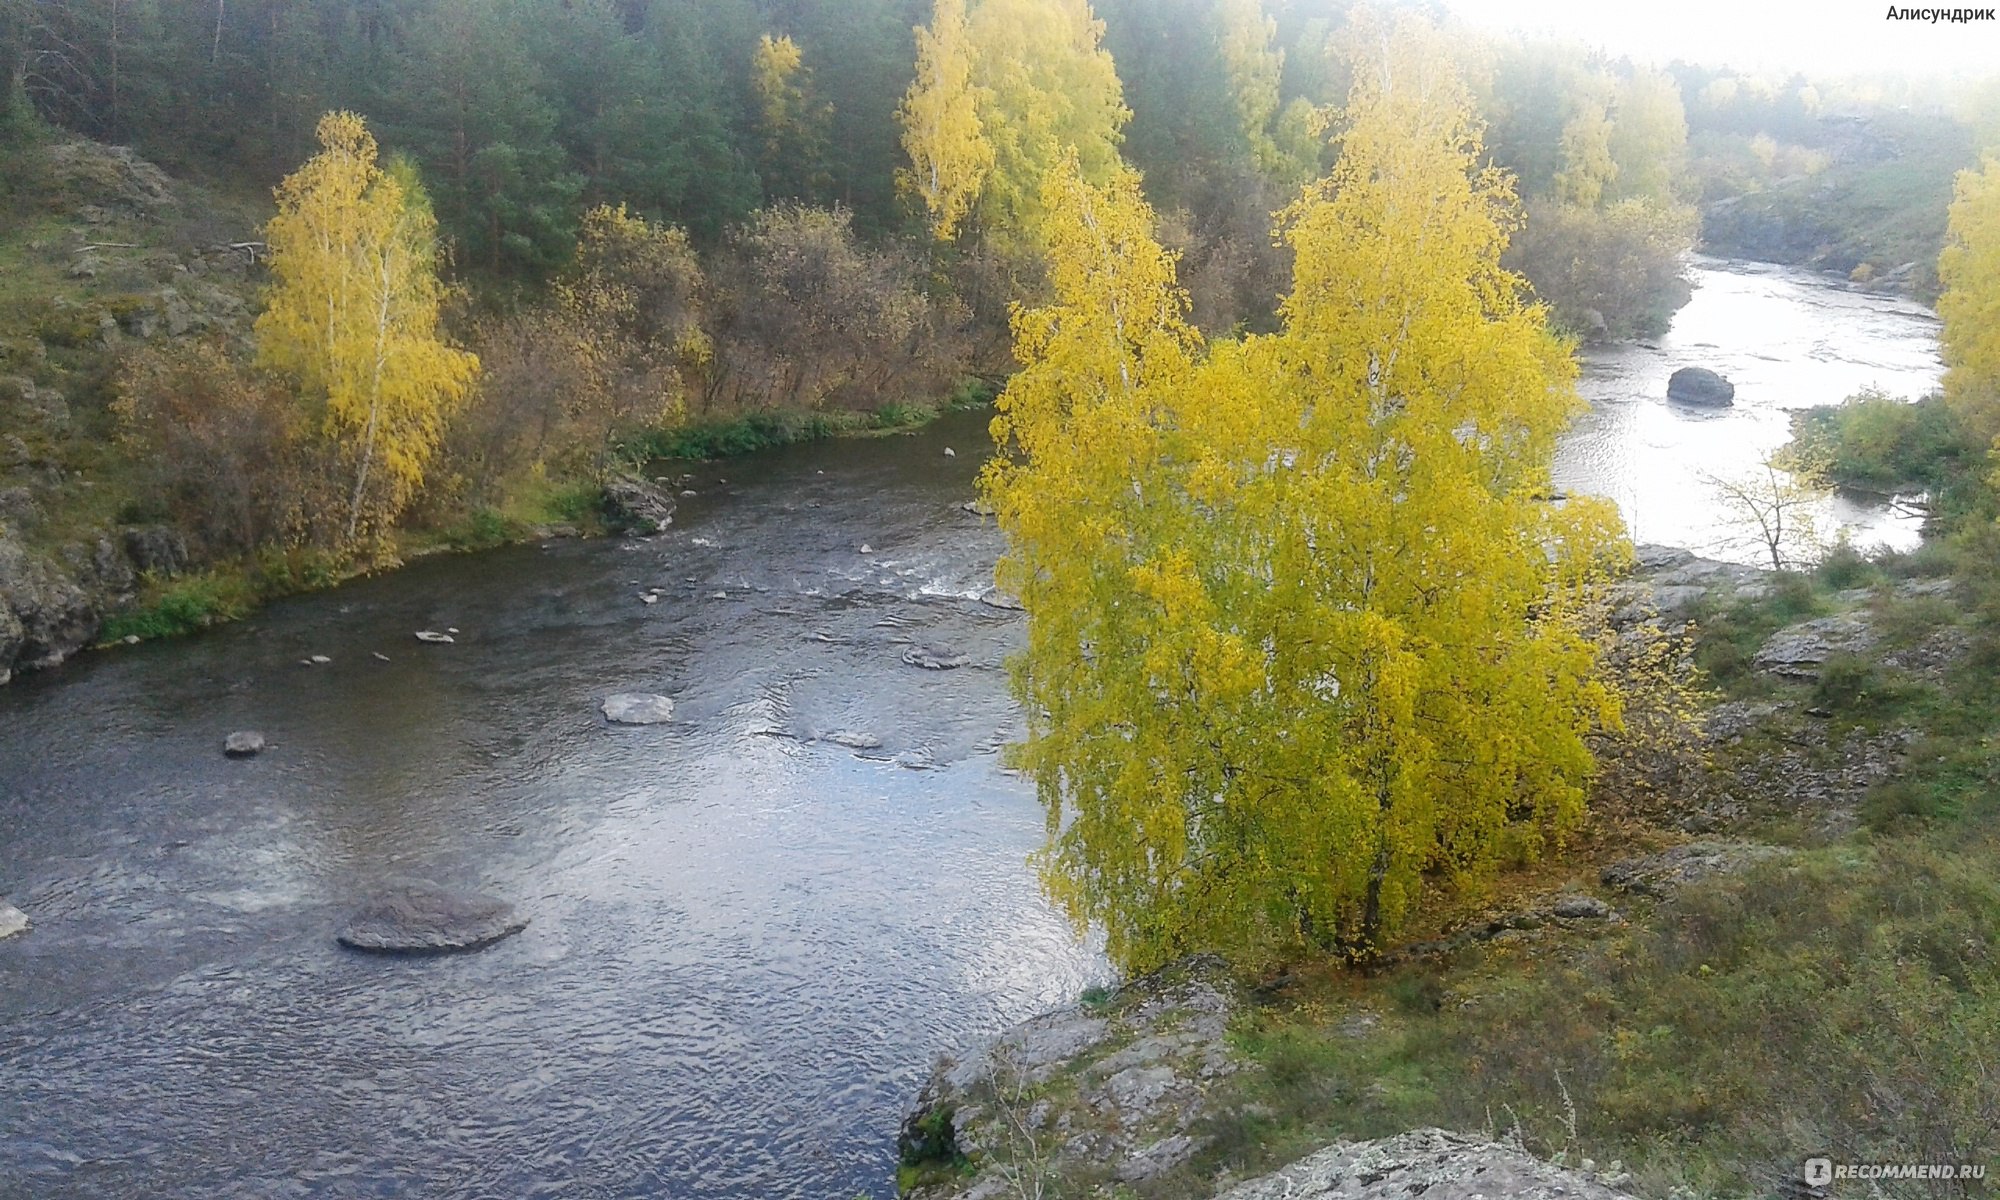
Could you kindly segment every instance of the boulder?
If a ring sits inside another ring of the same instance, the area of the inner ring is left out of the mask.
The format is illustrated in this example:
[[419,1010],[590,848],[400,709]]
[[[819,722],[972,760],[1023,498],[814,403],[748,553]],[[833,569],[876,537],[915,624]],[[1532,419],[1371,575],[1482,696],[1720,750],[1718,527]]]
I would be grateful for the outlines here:
[[618,474],[604,484],[603,505],[607,520],[613,528],[639,535],[656,534],[671,524],[676,505],[673,495],[667,488],[632,474]]
[[1558,1167],[1535,1158],[1519,1147],[1434,1129],[1422,1129],[1374,1141],[1337,1143],[1270,1176],[1246,1182],[1220,1195],[1216,1200],[1401,1200],[1420,1195],[1426,1200],[1630,1200],[1629,1194],[1615,1189],[1626,1181],[1621,1173],[1604,1176]]
[[102,620],[97,604],[52,561],[0,536],[0,611],[9,615],[0,617],[0,677],[15,669],[40,669],[58,664],[94,640]]
[[1732,405],[1735,393],[1734,385],[1724,377],[1705,368],[1689,367],[1674,371],[1668,382],[1667,395],[1670,400],[1693,405],[1723,407]]
[[336,936],[340,944],[356,950],[378,953],[427,954],[480,948],[522,930],[529,922],[511,903],[482,894],[451,891],[427,882],[412,882],[378,896],[357,911]]
[[662,695],[643,693],[620,693],[605,697],[600,706],[605,717],[612,723],[628,725],[657,725],[671,721],[674,708],[672,700]]
[[233,758],[242,758],[253,757],[262,752],[266,745],[266,740],[261,733],[254,731],[236,731],[227,735],[224,744],[224,755]]
[[930,670],[951,670],[966,666],[972,661],[970,656],[952,648],[933,645],[918,645],[911,647],[904,652],[902,659],[907,664]]
[[0,942],[29,931],[30,923],[26,915],[16,908],[4,901],[0,901]]

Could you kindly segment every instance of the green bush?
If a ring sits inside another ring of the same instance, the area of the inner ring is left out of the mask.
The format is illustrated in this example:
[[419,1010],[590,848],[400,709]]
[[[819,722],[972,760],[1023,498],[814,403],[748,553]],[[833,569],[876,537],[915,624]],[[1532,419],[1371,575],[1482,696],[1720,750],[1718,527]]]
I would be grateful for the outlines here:
[[165,583],[152,583],[148,589],[152,594],[150,601],[135,611],[115,616],[105,623],[100,635],[104,641],[117,641],[134,636],[147,640],[191,633],[218,623],[241,619],[254,607],[258,596],[250,581],[240,571],[213,571]]

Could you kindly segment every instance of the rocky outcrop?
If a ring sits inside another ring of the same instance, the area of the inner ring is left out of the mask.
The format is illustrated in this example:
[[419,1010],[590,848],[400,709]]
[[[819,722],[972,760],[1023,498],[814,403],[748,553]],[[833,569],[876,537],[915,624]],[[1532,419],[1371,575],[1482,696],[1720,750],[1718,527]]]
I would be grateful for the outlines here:
[[1197,1124],[1207,1113],[1212,1084],[1237,1070],[1225,1033],[1243,998],[1220,958],[1196,957],[1131,982],[1098,1002],[1085,1002],[1029,1020],[972,1055],[939,1061],[902,1130],[899,1149],[920,1178],[909,1200],[989,1200],[1021,1194],[1020,1185],[1060,1180],[1081,1195],[1091,1184],[1143,1183],[1186,1162],[1203,1147]]
[[1624,626],[1657,617],[1676,622],[1692,615],[1697,606],[1710,597],[1720,600],[1758,598],[1768,593],[1770,573],[1760,568],[1699,557],[1685,549],[1654,545],[1635,546],[1635,561],[1632,576],[1613,591],[1614,625]]
[[1517,1147],[1433,1129],[1422,1129],[1375,1141],[1337,1143],[1275,1174],[1237,1186],[1219,1196],[1217,1200],[1402,1200],[1417,1196],[1433,1200],[1632,1200],[1616,1188],[1625,1182],[1623,1174],[1568,1170],[1539,1160]]
[[424,954],[476,949],[521,931],[529,922],[510,903],[490,896],[452,891],[418,881],[377,897],[357,912],[336,936],[341,945],[361,951],[396,954]]
[[1730,381],[1713,371],[1703,368],[1689,367],[1676,370],[1668,380],[1667,399],[1686,404],[1713,407],[1725,407],[1733,404],[1735,388]]
[[1740,872],[1758,864],[1787,856],[1792,852],[1781,847],[1742,841],[1709,840],[1685,844],[1660,853],[1623,860],[1602,871],[1601,881],[1605,886],[1633,894],[1662,898],[1670,897],[1689,884],[1717,876]]
[[1779,630],[1768,639],[1755,655],[1754,663],[1758,668],[1779,676],[1809,682],[1817,680],[1824,665],[1831,659],[1844,654],[1858,654],[1873,647],[1877,639],[1866,614],[1857,612],[1818,618]]
[[104,608],[111,597],[88,594],[78,583],[74,573],[0,533],[0,683],[6,682],[16,670],[42,669],[59,663],[92,641],[102,623]]

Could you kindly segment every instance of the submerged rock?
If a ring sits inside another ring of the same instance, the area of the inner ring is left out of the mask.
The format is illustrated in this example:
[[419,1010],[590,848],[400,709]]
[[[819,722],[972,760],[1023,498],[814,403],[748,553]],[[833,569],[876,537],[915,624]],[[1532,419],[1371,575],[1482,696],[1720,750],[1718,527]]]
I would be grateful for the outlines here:
[[933,645],[918,645],[911,647],[904,652],[902,659],[907,664],[931,670],[950,670],[964,667],[972,661],[970,656],[952,648]]
[[1726,407],[1732,405],[1735,392],[1734,384],[1714,371],[1696,367],[1689,367],[1676,370],[1668,381],[1667,395],[1670,400],[1691,405]]
[[612,723],[630,725],[656,725],[671,721],[674,707],[671,699],[662,695],[643,693],[621,693],[606,697],[600,707],[605,717]]
[[1520,1148],[1435,1129],[1422,1129],[1374,1141],[1337,1143],[1272,1175],[1245,1183],[1222,1194],[1217,1200],[1394,1200],[1421,1195],[1426,1200],[1559,1200],[1630,1200],[1629,1194],[1616,1190],[1623,1176],[1598,1177],[1545,1163]]
[[254,756],[262,752],[266,745],[266,740],[260,732],[252,731],[239,731],[230,733],[225,739],[224,752],[226,756],[234,758],[245,758]]
[[28,931],[31,923],[23,912],[4,901],[0,901],[0,942]]
[[447,633],[429,630],[418,630],[414,635],[417,641],[432,644],[451,644],[455,642],[454,637]]
[[356,913],[336,937],[339,942],[348,948],[377,953],[436,953],[479,948],[520,931],[530,922],[511,903],[481,894],[452,891],[417,881],[377,897]]

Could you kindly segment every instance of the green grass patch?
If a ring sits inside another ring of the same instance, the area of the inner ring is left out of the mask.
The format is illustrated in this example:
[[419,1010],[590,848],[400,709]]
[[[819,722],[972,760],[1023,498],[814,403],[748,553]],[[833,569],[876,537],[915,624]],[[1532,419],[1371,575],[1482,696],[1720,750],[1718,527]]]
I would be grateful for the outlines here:
[[100,637],[109,643],[135,636],[143,640],[184,635],[224,622],[239,620],[253,610],[263,597],[248,573],[239,568],[221,568],[164,582],[147,582],[141,607],[105,621]]
[[988,406],[999,389],[989,380],[968,380],[937,404],[892,402],[872,411],[813,412],[773,410],[753,412],[726,419],[699,421],[627,435],[616,446],[618,457],[634,462],[673,459],[700,461],[737,457],[769,449],[838,437],[903,432],[922,427],[946,412]]

